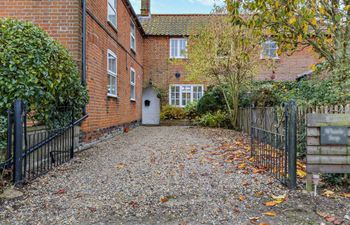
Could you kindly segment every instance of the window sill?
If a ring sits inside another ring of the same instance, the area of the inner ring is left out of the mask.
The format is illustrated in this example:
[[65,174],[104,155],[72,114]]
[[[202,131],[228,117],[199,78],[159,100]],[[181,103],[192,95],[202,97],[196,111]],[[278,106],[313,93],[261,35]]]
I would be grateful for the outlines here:
[[112,98],[119,99],[119,96],[111,94],[107,94],[107,97]]
[[136,99],[130,99],[131,102],[136,102]]
[[112,28],[115,32],[118,32],[118,30],[117,26],[113,24],[113,23],[108,20],[107,21],[107,22]]
[[170,57],[170,60],[186,60],[189,58],[185,57]]
[[271,60],[278,61],[281,59],[278,57],[260,57],[260,60]]

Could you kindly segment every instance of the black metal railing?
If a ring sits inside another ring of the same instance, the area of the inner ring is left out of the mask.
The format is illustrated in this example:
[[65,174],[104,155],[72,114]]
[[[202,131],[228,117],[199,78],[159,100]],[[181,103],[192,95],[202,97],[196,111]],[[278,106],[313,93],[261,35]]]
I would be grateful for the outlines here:
[[[296,188],[296,106],[294,102],[290,102],[283,107],[283,112],[279,114],[277,109],[271,111],[271,107],[266,109],[260,108],[257,110],[253,108],[251,110],[251,128],[250,132],[251,140],[251,146],[252,156],[254,157],[256,166],[257,166],[268,171],[284,184],[292,188]],[[272,113],[276,114],[271,118],[275,118],[274,121],[270,121],[266,120],[266,112]]]
[[[43,117],[44,113],[41,115],[39,111],[29,110],[22,101],[18,100],[14,104],[13,108],[9,111],[7,121],[7,143],[5,160],[0,160],[0,172],[6,169],[12,169],[13,181],[16,184],[26,182],[46,173],[54,167],[62,164],[68,161],[74,157],[74,151],[79,140],[79,136],[75,130],[80,123],[88,117],[88,115],[83,116],[79,119],[76,119],[78,115],[74,113],[73,107],[52,107],[53,111],[49,113],[49,118]],[[0,133],[2,140],[4,135]]]

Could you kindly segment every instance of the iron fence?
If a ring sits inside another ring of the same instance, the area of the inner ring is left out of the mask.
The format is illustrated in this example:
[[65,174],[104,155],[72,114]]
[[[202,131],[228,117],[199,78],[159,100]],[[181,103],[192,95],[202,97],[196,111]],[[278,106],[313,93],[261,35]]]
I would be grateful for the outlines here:
[[278,180],[292,188],[296,188],[296,106],[294,102],[286,104],[284,108],[253,108],[250,110],[251,114],[251,125],[250,132],[252,157],[254,157],[256,165],[259,167],[267,170],[275,176]]
[[0,135],[1,140],[6,139],[6,150],[1,150],[6,152],[4,159],[0,161],[0,172],[6,169],[12,170],[13,182],[16,184],[26,182],[46,173],[54,167],[62,164],[74,157],[74,150],[77,145],[77,137],[76,126],[88,117],[88,115],[83,116],[76,120],[78,114],[74,113],[74,107],[54,107],[51,109],[45,109],[44,113],[37,110],[30,110],[24,102],[17,100],[14,104],[13,108],[9,111],[6,123],[6,138],[0,131]]

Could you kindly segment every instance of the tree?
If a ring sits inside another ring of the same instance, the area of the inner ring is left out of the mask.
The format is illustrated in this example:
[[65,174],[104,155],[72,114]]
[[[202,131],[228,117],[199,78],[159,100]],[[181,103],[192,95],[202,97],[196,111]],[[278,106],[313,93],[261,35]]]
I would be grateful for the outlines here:
[[310,46],[320,57],[326,61],[330,69],[333,69],[340,64],[349,64],[350,28],[350,0],[255,0],[226,0],[228,10],[232,16],[234,24],[243,24],[254,28],[261,31],[261,33],[274,39],[279,43],[280,50],[292,53],[297,50]]
[[258,61],[260,52],[259,49],[259,41],[255,34],[254,30],[241,26],[233,26],[228,17],[223,15],[213,15],[213,17],[208,23],[208,25],[199,30],[196,34],[189,36],[188,56],[189,61],[186,67],[191,80],[205,80],[220,87],[223,94],[232,125],[235,127],[237,121],[239,102],[239,95],[241,88],[249,83],[257,72]]

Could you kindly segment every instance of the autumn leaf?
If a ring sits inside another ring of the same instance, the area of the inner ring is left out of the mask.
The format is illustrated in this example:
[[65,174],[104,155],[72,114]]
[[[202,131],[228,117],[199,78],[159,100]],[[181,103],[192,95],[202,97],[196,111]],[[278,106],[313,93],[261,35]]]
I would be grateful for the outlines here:
[[247,198],[244,196],[240,196],[239,199],[241,201],[243,201]]
[[271,195],[271,197],[275,200],[280,201],[284,201],[286,198],[286,194],[282,195],[276,196],[275,195]]
[[255,222],[259,220],[261,218],[259,217],[251,217],[248,219],[252,222]]
[[54,193],[56,194],[65,194],[66,193],[65,189],[60,189],[56,192]]
[[116,165],[115,164],[115,168],[119,169],[120,170],[124,169],[125,165],[126,164],[120,163]]
[[261,213],[266,216],[275,217],[277,214],[274,212],[264,212],[266,213]]
[[239,164],[238,168],[241,169],[245,169],[246,168],[246,164],[244,163],[240,163],[242,164]]
[[350,193],[344,193],[343,195],[345,196],[343,197],[350,198]]
[[269,225],[269,223],[261,223],[258,225]]
[[325,190],[322,195],[327,196],[325,197],[330,197],[334,196],[335,193],[334,192],[329,190]]
[[265,202],[264,205],[270,207],[276,206],[277,205],[283,202],[284,201],[268,201],[270,202]]
[[293,25],[294,24],[295,24],[297,20],[296,17],[291,17],[289,20],[289,24]]
[[170,200],[165,196],[161,196],[160,198],[160,202],[163,203],[167,202]]
[[314,18],[310,21],[312,25],[316,26],[317,25],[317,21],[316,18]]

